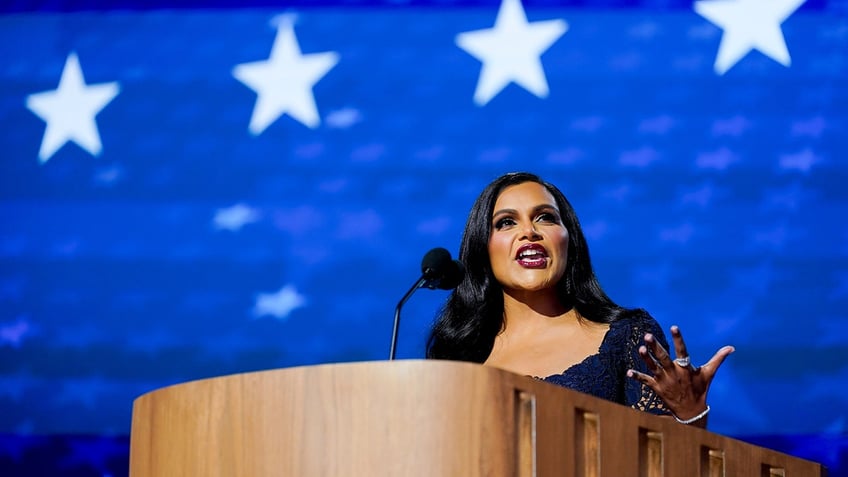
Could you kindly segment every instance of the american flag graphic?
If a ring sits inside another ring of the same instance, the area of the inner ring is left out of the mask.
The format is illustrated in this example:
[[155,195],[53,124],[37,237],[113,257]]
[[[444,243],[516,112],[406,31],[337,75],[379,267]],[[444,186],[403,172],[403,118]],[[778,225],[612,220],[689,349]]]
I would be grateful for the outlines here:
[[[419,275],[423,253],[439,245],[456,254],[467,214],[476,195],[494,176],[517,170],[533,171],[562,188],[582,220],[600,282],[618,304],[648,309],[665,328],[680,325],[694,359],[704,362],[725,343],[737,348],[718,373],[710,392],[710,430],[823,462],[835,476],[848,469],[848,161],[848,3],[844,0],[416,0],[39,2],[19,0],[0,7],[0,475],[42,475],[40,452],[58,460],[55,475],[124,475],[132,401],[141,394],[173,383],[233,373],[312,364],[387,359],[394,306]],[[397,358],[423,358],[427,330],[447,294],[420,290],[404,307]],[[63,445],[56,440],[68,435],[87,436]]]

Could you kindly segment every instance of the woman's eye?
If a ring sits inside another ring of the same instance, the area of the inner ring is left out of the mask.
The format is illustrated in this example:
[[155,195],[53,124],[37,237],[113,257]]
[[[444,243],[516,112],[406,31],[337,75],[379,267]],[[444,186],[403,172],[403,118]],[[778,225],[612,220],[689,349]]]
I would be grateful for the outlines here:
[[515,221],[511,218],[506,217],[508,218],[502,218],[496,221],[495,223],[495,227],[498,231],[499,230],[505,227],[514,225]]
[[541,213],[537,218],[538,221],[553,223],[558,223],[559,220],[557,216],[552,213]]

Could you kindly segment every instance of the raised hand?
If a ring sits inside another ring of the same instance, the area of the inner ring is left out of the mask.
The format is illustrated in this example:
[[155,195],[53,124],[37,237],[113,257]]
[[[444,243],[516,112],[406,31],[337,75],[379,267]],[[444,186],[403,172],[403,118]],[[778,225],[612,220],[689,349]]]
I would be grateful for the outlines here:
[[664,402],[666,406],[680,422],[706,427],[706,413],[709,409],[706,401],[709,387],[718,369],[728,355],[736,350],[731,346],[725,346],[718,350],[708,362],[697,367],[692,364],[679,327],[672,325],[671,330],[676,359],[672,359],[666,349],[650,334],[646,334],[644,338],[646,345],[639,347],[639,354],[645,362],[651,375],[628,369],[627,375],[652,388]]

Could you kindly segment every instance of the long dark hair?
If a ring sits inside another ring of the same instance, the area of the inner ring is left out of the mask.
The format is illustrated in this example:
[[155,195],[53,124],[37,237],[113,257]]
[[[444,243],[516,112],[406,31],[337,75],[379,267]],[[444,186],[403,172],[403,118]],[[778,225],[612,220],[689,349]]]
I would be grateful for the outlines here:
[[491,268],[488,247],[491,230],[491,220],[496,200],[506,187],[534,181],[545,187],[555,199],[563,223],[569,234],[566,269],[563,277],[556,286],[559,298],[567,309],[575,308],[581,317],[598,323],[610,323],[620,318],[630,311],[614,303],[601,288],[591,265],[587,244],[574,209],[559,189],[534,174],[523,172],[504,174],[489,184],[481,193],[472,207],[467,220],[460,248],[459,257],[467,271],[465,278],[451,294],[438,316],[427,342],[427,358],[483,362],[490,354],[496,337],[504,325],[504,307],[502,286],[496,281]]

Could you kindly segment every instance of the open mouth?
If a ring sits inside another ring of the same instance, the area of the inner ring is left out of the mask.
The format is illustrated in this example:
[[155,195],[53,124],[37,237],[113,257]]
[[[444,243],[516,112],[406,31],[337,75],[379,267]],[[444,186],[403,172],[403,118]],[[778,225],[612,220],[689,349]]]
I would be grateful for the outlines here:
[[548,254],[545,248],[538,244],[527,244],[520,247],[516,255],[516,260],[521,267],[530,268],[543,268],[547,266],[548,258]]

